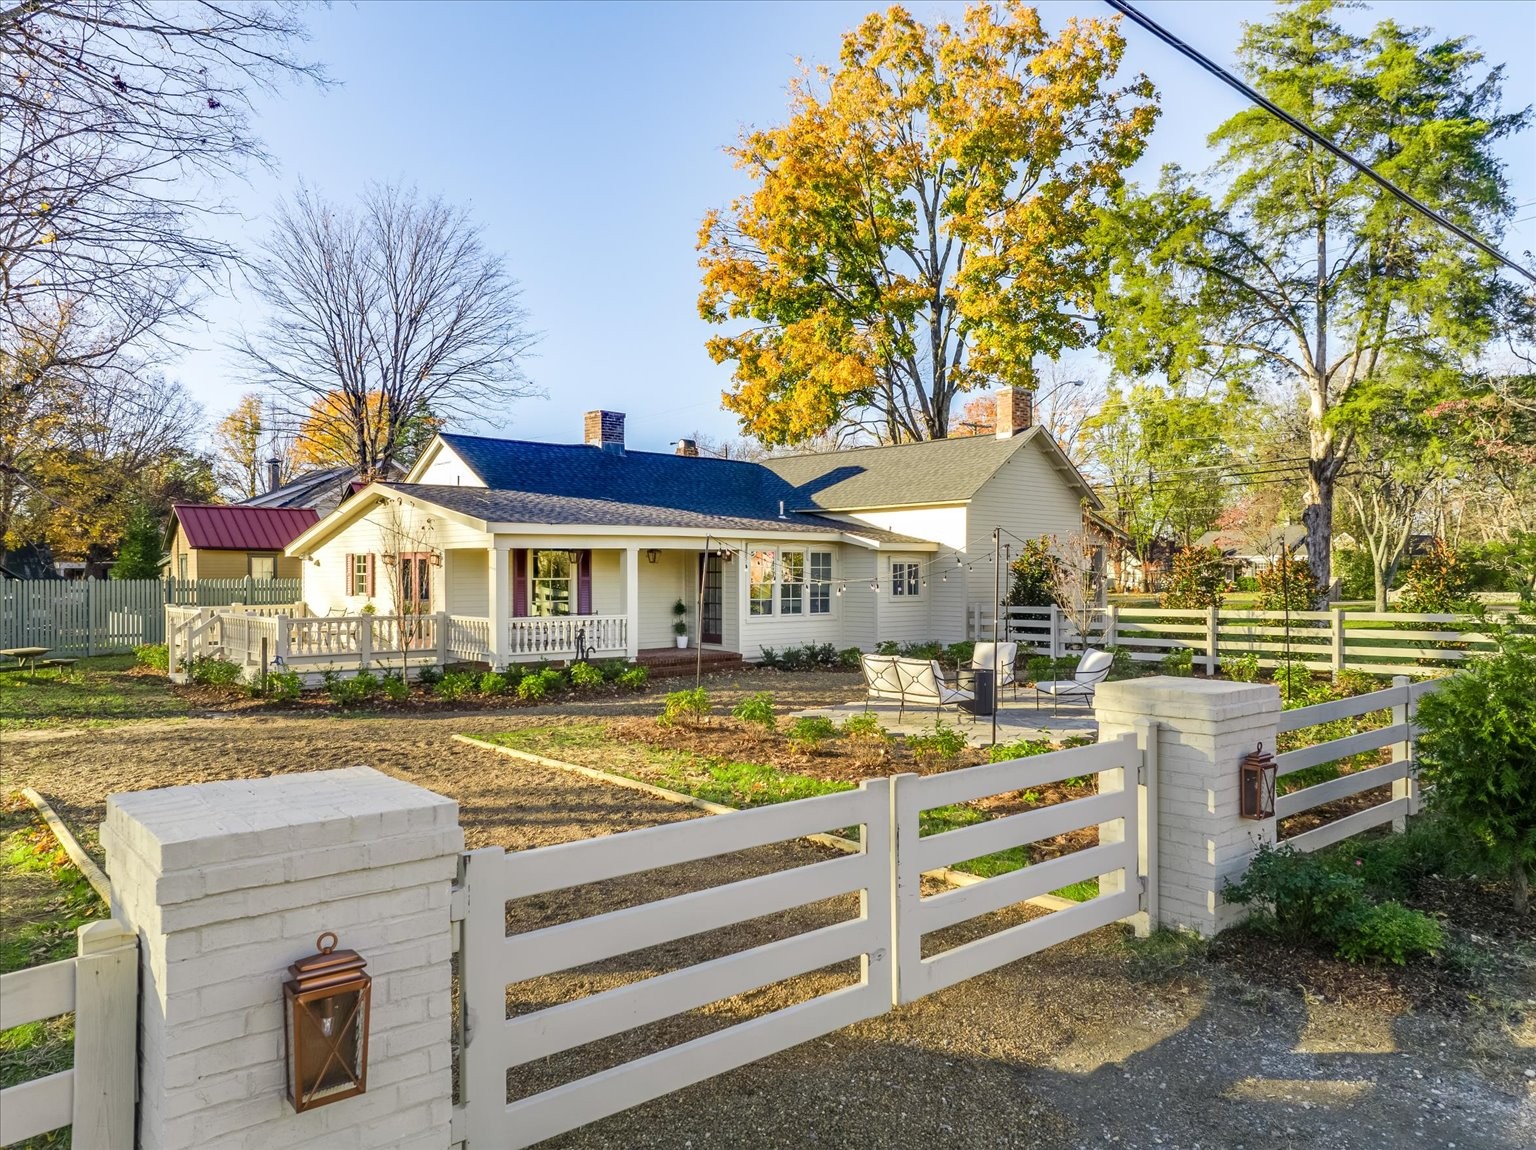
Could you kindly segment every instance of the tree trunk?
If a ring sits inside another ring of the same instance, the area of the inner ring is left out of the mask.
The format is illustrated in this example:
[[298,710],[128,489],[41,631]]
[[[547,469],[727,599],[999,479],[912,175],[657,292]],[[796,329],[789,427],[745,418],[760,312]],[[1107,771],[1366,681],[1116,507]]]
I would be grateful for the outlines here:
[[1379,613],[1387,612],[1388,573],[1382,563],[1373,558],[1374,600],[1374,610]]
[[1313,501],[1303,509],[1303,524],[1306,530],[1308,564],[1314,584],[1314,602],[1318,609],[1324,609],[1331,580],[1331,543],[1335,481],[1332,473],[1331,460],[1314,460],[1311,467]]
[[1520,914],[1526,914],[1529,904],[1530,877],[1523,859],[1517,858],[1512,866],[1511,874],[1514,909]]

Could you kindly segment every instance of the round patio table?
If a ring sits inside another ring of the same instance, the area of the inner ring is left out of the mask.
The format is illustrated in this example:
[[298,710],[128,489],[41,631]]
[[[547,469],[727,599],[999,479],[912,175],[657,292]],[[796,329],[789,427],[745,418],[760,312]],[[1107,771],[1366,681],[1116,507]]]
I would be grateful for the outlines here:
[[27,664],[30,669],[30,678],[35,680],[37,660],[48,653],[49,648],[37,647],[20,647],[8,649],[0,649],[0,655],[16,659],[19,664]]

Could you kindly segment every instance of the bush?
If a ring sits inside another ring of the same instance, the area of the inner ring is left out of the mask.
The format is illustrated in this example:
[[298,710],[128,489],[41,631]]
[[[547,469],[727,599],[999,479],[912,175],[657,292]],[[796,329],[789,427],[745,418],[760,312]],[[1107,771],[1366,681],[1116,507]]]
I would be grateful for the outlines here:
[[1009,564],[1009,584],[1005,600],[1006,606],[1029,607],[1043,607],[1056,605],[1054,591],[1056,559],[1052,552],[1049,538],[1039,538],[1021,543],[1019,556]]
[[1256,577],[1249,575],[1243,575],[1236,578],[1233,584],[1235,590],[1239,592],[1248,593],[1253,593],[1259,591],[1259,584]]
[[335,671],[326,672],[324,676],[325,689],[332,702],[341,707],[346,708],[364,705],[377,695],[382,687],[380,680],[369,671],[363,670],[348,678]]
[[994,744],[988,751],[988,762],[995,763],[1033,756],[1049,752],[1052,748],[1051,742],[1043,740],[1022,739],[1011,743]]
[[1104,649],[1112,656],[1111,670],[1108,679],[1113,681],[1137,677],[1139,673],[1137,664],[1132,649],[1116,645]]
[[506,675],[493,671],[487,671],[480,676],[477,683],[477,689],[479,694],[490,697],[506,694],[509,688],[509,681]]
[[1406,575],[1401,604],[1403,611],[1417,613],[1448,613],[1475,609],[1471,596],[1475,572],[1442,540],[1436,539],[1425,553],[1416,556]]
[[1257,603],[1258,610],[1275,610],[1306,611],[1314,609],[1320,596],[1310,565],[1286,552],[1275,563],[1257,574],[1259,595]]
[[1160,601],[1161,606],[1170,609],[1201,609],[1220,606],[1226,586],[1226,569],[1222,552],[1214,546],[1182,548],[1174,554],[1170,575]]
[[965,668],[971,665],[973,659],[976,644],[972,641],[963,641],[948,645],[944,650],[940,660],[943,665],[950,668]]
[[637,665],[627,668],[618,675],[617,682],[620,687],[627,690],[638,691],[644,689],[648,682],[649,674],[645,667]]
[[966,747],[966,740],[958,730],[945,724],[942,718],[936,718],[933,731],[927,734],[908,736],[907,743],[915,758],[924,763],[934,762],[953,763]]
[[1258,652],[1250,651],[1222,661],[1221,665],[1230,679],[1238,682],[1251,683],[1257,680],[1260,669]]
[[776,729],[777,718],[774,708],[774,696],[768,693],[755,693],[741,700],[733,709],[732,713],[737,719],[763,727],[768,732]]
[[663,710],[658,720],[661,725],[676,725],[681,724],[696,725],[709,715],[712,709],[708,694],[701,686],[669,693],[665,696]]
[[195,684],[209,686],[230,686],[238,683],[242,676],[242,668],[237,664],[227,660],[209,657],[201,657],[191,660],[188,664],[187,674],[190,681]]
[[838,652],[838,666],[847,669],[858,669],[862,666],[863,650],[858,647],[847,647]]
[[167,644],[146,644],[133,647],[133,652],[137,665],[164,672],[168,671],[169,661],[168,648]]
[[1333,571],[1340,583],[1340,593],[1345,600],[1372,600],[1375,594],[1374,571],[1371,556],[1364,550],[1357,548],[1339,548],[1334,551],[1332,557]]
[[882,656],[897,656],[900,652],[900,645],[894,641],[881,641],[876,643],[875,653]]
[[1444,942],[1443,930],[1436,919],[1391,901],[1367,906],[1337,942],[1338,953],[1351,962],[1379,958],[1402,966],[1413,956],[1438,953]]
[[1289,662],[1279,664],[1273,671],[1273,680],[1279,691],[1283,708],[1289,709],[1307,704],[1311,700],[1314,682],[1312,672],[1301,663]]
[[586,690],[602,686],[605,681],[605,675],[601,669],[586,662],[575,662],[568,668],[568,677],[573,687]]
[[1172,651],[1162,658],[1159,665],[1162,672],[1167,675],[1180,676],[1191,676],[1193,672],[1193,665],[1194,653],[1192,649],[1181,648]]
[[629,666],[624,660],[615,658],[605,660],[595,665],[600,671],[606,681],[611,682],[618,682]]
[[384,675],[381,684],[382,693],[387,700],[393,703],[403,703],[409,700],[411,693],[410,683],[398,672],[391,671]]
[[430,689],[439,683],[443,677],[443,671],[435,666],[425,666],[418,671],[417,682],[424,688]]
[[1422,730],[1416,747],[1424,781],[1434,788],[1430,798],[1434,810],[1442,814],[1459,832],[1483,851],[1491,865],[1511,877],[1513,903],[1522,912],[1528,904],[1530,883],[1536,876],[1536,637],[1506,631],[1498,635],[1498,652],[1470,660],[1419,703],[1417,721]]
[[545,698],[550,689],[550,683],[546,677],[547,671],[539,671],[524,676],[516,687],[516,694],[518,699],[525,702],[538,702]]
[[791,744],[797,749],[807,753],[813,753],[820,743],[835,736],[836,729],[831,719],[825,716],[801,716],[792,722],[787,732],[787,736]]
[[267,675],[264,694],[267,699],[276,702],[293,702],[301,697],[303,684],[301,676],[295,671],[284,669],[271,672]]
[[448,672],[441,675],[433,686],[436,695],[445,700],[452,701],[460,699],[474,692],[478,686],[478,676],[469,672]]

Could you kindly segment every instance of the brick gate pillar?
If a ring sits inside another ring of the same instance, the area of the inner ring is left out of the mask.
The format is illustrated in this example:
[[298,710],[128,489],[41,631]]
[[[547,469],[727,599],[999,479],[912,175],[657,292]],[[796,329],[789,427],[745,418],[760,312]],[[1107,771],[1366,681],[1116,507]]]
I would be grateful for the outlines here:
[[[211,1150],[216,1147],[401,1147],[446,1150],[451,1120],[450,889],[463,843],[454,801],[362,766],[341,770],[222,782],[112,795],[101,836],[113,889],[112,910],[141,940],[138,1146],[155,1150]],[[367,1093],[298,1114],[286,1100],[283,984],[289,963],[312,953],[321,931],[335,931],[340,947],[361,952],[373,980]]]
[[1221,894],[1225,882],[1240,877],[1260,842],[1274,842],[1274,820],[1246,821],[1239,815],[1239,765],[1243,756],[1262,742],[1265,750],[1274,752],[1280,701],[1275,686],[1180,677],[1160,676],[1102,684],[1096,692],[1095,708],[1101,742],[1154,723],[1157,811],[1148,811],[1147,838],[1156,844],[1157,921],[1151,924],[1190,930],[1207,937],[1241,920],[1244,908],[1225,903]]

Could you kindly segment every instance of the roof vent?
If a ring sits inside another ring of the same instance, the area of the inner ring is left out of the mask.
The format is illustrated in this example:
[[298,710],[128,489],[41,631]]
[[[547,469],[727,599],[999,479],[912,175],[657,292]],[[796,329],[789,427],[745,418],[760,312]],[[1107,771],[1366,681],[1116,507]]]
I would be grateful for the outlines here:
[[623,455],[625,450],[625,413],[602,410],[587,411],[584,416],[584,441],[588,446],[592,446]]

